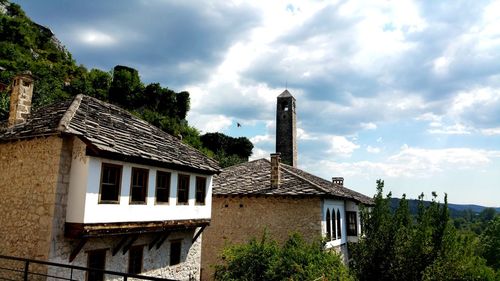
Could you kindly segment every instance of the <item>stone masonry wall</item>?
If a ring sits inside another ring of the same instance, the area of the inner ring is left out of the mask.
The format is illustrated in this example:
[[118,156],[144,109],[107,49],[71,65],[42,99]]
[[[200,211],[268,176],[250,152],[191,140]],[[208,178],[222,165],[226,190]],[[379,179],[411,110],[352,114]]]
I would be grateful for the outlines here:
[[[56,136],[41,138],[4,143],[0,143],[0,193],[2,197],[0,204],[0,254],[42,260],[47,260],[52,236],[52,229],[54,217],[56,212],[54,207],[57,201],[57,195],[56,186],[61,183],[64,179],[58,176],[61,160],[61,153],[63,146],[63,139]],[[30,269],[43,273],[47,268],[41,267]]]
[[[168,238],[158,250],[154,246],[150,251],[148,245],[154,239],[154,235],[141,235],[133,244],[133,246],[140,245],[144,246],[143,251],[143,270],[142,275],[186,281],[191,280],[199,280],[200,276],[201,242],[200,236],[193,245],[192,241],[195,231],[179,231],[171,233]],[[105,269],[111,271],[124,272],[128,271],[129,252],[123,254],[122,249],[113,257],[112,250],[120,241],[122,237],[118,236],[117,237],[97,238],[91,238],[71,263],[68,260],[72,248],[78,241],[66,238],[62,241],[58,241],[57,252],[51,254],[51,262],[64,263],[78,266],[87,267],[88,251],[106,249],[106,254]],[[77,270],[72,272],[63,268],[55,268],[49,267],[49,274],[63,278],[69,278],[71,273],[73,279],[80,280],[86,280],[86,272]],[[182,240],[181,253],[181,263],[176,265],[170,266],[170,241],[175,240]],[[106,275],[105,280],[123,280],[117,276]]]
[[203,234],[202,249],[202,280],[212,280],[213,270],[211,266],[220,262],[218,257],[225,245],[246,242],[254,237],[260,237],[266,227],[273,238],[281,242],[285,241],[291,233],[295,231],[301,234],[308,241],[321,238],[321,206],[319,198],[251,197],[231,197],[213,196],[211,225],[206,228]]

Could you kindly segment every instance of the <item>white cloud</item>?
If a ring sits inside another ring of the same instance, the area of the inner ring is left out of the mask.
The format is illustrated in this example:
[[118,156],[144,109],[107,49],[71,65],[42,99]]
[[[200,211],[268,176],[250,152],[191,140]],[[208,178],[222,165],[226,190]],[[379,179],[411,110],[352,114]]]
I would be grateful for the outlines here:
[[267,134],[265,135],[257,135],[253,137],[250,138],[250,140],[253,144],[270,143],[274,142],[274,138],[271,135]]
[[86,31],[80,31],[79,34],[80,41],[85,44],[97,46],[107,46],[112,45],[116,43],[116,39],[112,36],[103,32],[94,30],[88,30]]
[[202,114],[190,113],[189,116],[189,121],[191,125],[202,131],[202,133],[213,132],[219,132],[230,127],[232,123],[233,123],[231,119],[223,115],[206,115]]
[[350,157],[353,152],[360,147],[360,146],[350,141],[345,137],[341,136],[332,136],[328,138],[330,143],[330,149],[326,152],[336,155],[344,157]]
[[500,127],[495,127],[497,128],[491,128],[483,129],[482,128],[481,133],[487,136],[500,135]]
[[415,148],[404,145],[399,152],[381,161],[369,161],[341,162],[328,159],[306,163],[306,168],[315,171],[326,178],[332,174],[341,174],[347,177],[395,178],[429,178],[437,175],[441,175],[451,171],[462,170],[466,170],[477,171],[482,168],[487,168],[490,163],[495,159],[500,158],[500,151],[494,150],[489,150],[462,148],[430,149]]
[[428,125],[430,125],[431,129],[428,129],[428,132],[432,134],[436,134],[455,135],[469,135],[471,134],[471,130],[462,124],[456,124],[449,126],[443,126],[443,124],[435,122],[432,122]]
[[378,147],[373,147],[369,145],[366,147],[366,151],[369,153],[377,154],[380,153],[381,149]]

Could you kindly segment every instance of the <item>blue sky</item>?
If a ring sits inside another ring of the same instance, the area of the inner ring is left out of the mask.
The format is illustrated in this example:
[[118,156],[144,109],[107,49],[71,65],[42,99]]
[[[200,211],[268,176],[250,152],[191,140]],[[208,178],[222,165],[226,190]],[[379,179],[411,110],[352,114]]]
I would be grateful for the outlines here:
[[423,191],[429,199],[431,191],[448,194],[450,202],[500,206],[500,1],[251,1],[162,1],[158,0],[124,1],[26,1],[16,0],[33,20],[50,28],[73,55],[78,64],[108,70],[119,63],[137,68],[144,82],[157,82],[176,91],[188,90],[192,96],[188,122],[205,132],[220,131],[233,136],[248,136],[255,145],[253,158],[267,157],[274,151],[275,127],[274,113],[276,97],[287,87],[297,100],[299,168],[323,177],[344,176],[346,186],[371,196],[375,191],[375,179],[382,178],[395,197],[406,194],[413,199]]

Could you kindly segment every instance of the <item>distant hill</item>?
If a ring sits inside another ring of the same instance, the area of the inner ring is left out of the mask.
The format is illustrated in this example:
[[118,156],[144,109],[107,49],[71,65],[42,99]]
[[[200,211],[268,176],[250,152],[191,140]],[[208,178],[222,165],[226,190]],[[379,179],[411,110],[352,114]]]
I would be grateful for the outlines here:
[[[469,210],[475,213],[479,213],[488,207],[483,206],[479,205],[469,204],[456,204],[448,203],[448,209],[449,207],[451,217],[456,217],[460,216],[463,211]],[[418,209],[418,200],[414,199],[408,199],[409,206],[411,214],[416,214]],[[393,210],[397,208],[399,204],[400,198],[391,198],[391,207]],[[424,205],[427,206],[430,204],[430,201],[424,201]],[[500,207],[495,208],[497,213],[500,213]]]

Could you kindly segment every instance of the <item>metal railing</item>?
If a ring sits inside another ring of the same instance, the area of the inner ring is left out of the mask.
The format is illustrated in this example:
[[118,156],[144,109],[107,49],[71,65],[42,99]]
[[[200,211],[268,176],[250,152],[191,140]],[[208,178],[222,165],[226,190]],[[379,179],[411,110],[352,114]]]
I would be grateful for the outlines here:
[[[121,280],[125,281],[130,280],[172,281],[177,281],[174,279],[170,279],[146,276],[106,270],[83,267],[44,261],[16,257],[0,255],[0,280],[13,281],[17,281],[22,280],[26,281],[31,280],[48,280],[93,281],[89,276],[103,276],[104,279],[96,278],[95,281],[102,280]],[[85,277],[75,277],[79,275]]]

